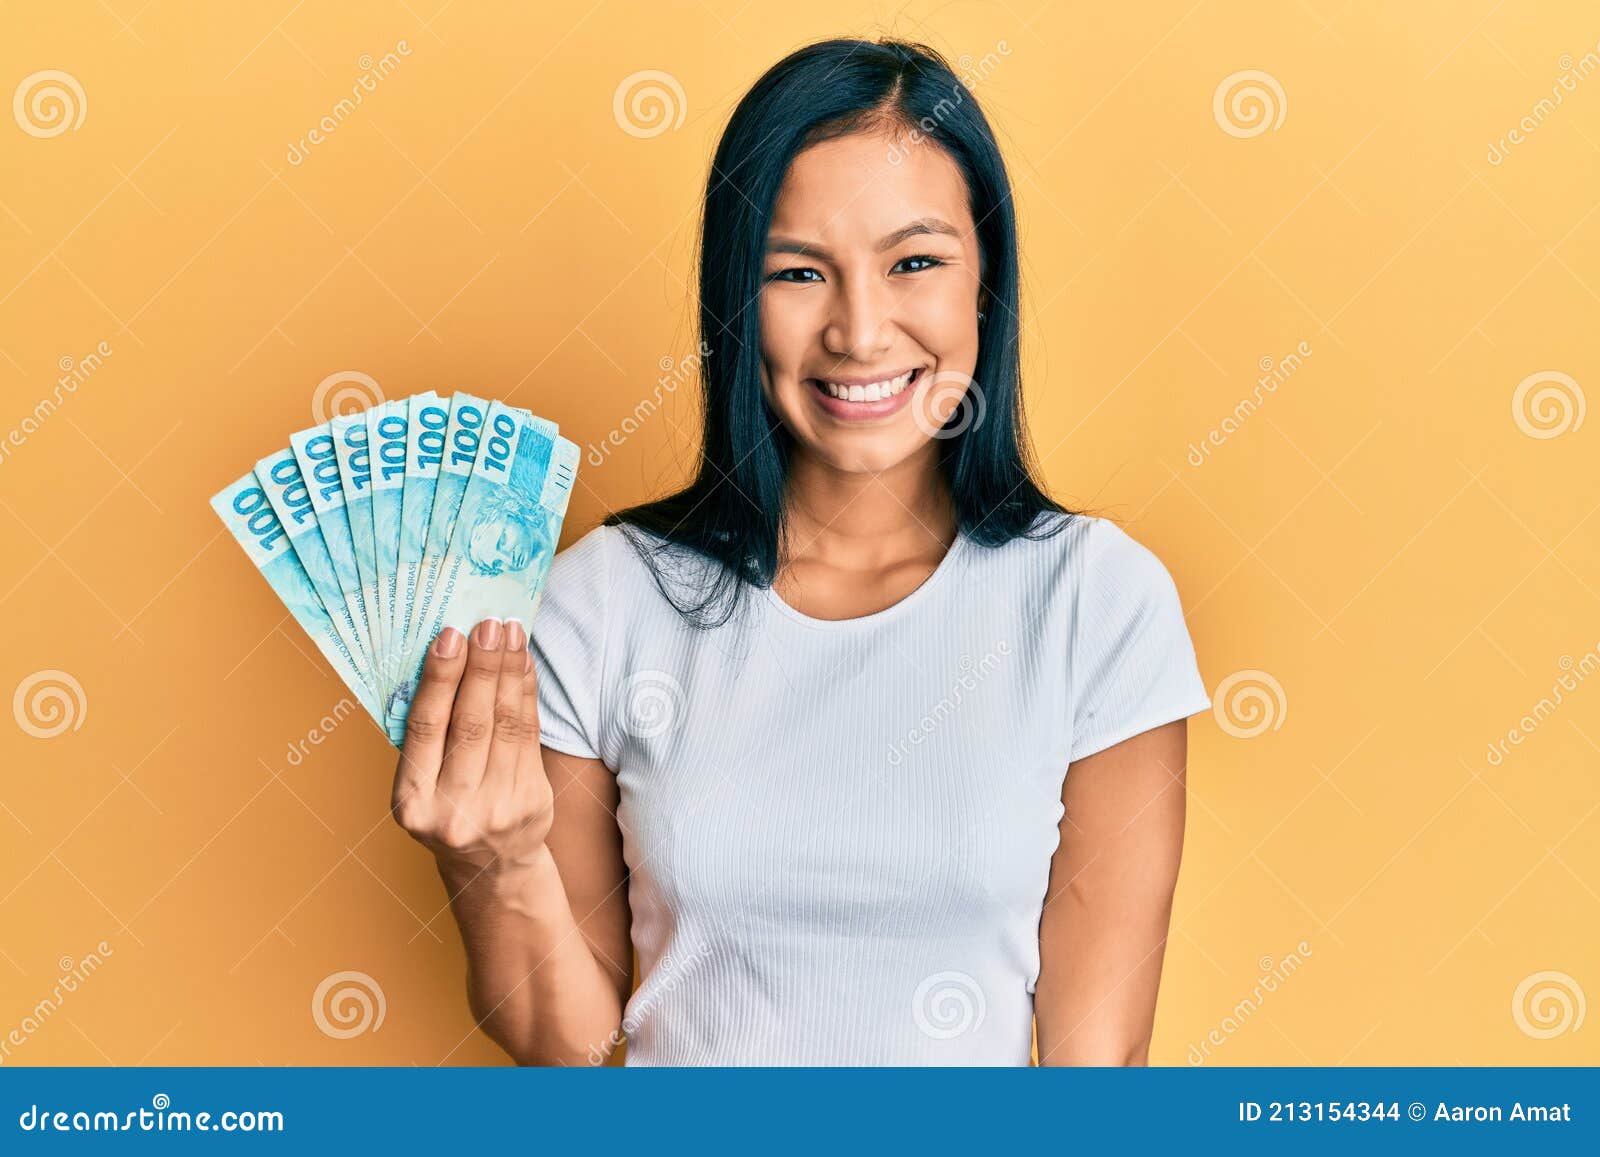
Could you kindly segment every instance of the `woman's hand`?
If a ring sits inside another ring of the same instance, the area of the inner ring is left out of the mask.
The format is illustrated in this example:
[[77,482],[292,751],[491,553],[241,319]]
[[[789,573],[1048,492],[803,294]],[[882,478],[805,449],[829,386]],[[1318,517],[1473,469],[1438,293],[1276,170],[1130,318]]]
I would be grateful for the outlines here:
[[390,806],[402,828],[451,866],[467,866],[476,870],[528,868],[547,855],[544,844],[553,820],[553,795],[541,761],[536,677],[522,624],[491,619],[479,623],[468,638],[452,628],[442,631],[429,649],[409,715]]

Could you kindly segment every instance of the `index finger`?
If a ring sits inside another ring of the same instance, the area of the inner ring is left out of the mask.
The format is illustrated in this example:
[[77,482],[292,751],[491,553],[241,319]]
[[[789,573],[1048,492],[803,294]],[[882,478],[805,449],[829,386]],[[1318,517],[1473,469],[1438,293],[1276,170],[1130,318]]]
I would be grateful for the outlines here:
[[431,790],[441,768],[455,694],[465,668],[467,651],[463,634],[454,628],[444,628],[428,650],[407,719],[396,796],[420,789]]

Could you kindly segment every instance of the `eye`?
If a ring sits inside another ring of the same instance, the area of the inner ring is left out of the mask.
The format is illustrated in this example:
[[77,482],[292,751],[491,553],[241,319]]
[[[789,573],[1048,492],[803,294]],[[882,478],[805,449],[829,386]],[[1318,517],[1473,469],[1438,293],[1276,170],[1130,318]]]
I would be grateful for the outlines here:
[[816,274],[820,281],[820,275],[817,270],[809,267],[792,267],[775,272],[766,279],[770,281],[787,281],[791,283],[806,283],[797,279],[790,280],[786,275],[791,274]]
[[[929,268],[941,266],[945,264],[944,260],[928,255],[915,255],[904,259],[896,265],[902,265],[908,262],[926,262],[930,264],[922,268]],[[917,272],[923,270],[912,270],[909,272]]]

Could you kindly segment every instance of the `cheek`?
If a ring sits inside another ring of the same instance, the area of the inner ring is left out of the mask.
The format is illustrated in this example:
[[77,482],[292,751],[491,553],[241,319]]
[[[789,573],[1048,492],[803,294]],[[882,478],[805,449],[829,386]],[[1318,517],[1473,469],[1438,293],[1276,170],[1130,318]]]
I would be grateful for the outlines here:
[[929,350],[937,355],[956,355],[975,347],[977,335],[976,299],[966,286],[953,282],[938,292],[924,295],[920,301],[916,316],[918,325],[917,335]]
[[763,356],[777,368],[794,365],[804,348],[808,337],[803,309],[796,302],[783,300],[782,295],[769,288],[763,291],[759,301],[759,319]]
[[780,296],[764,290],[759,303],[759,320],[761,340],[761,377],[763,390],[769,402],[776,408],[784,397],[795,393],[800,367],[815,338],[797,303],[783,301]]

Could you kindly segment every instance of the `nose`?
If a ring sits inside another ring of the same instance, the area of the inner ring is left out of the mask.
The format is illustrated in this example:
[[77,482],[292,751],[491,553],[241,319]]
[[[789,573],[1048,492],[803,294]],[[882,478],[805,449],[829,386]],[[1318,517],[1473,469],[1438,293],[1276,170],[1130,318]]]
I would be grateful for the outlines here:
[[824,336],[824,343],[829,352],[862,363],[874,364],[890,349],[892,325],[890,317],[893,307],[893,299],[889,288],[868,280],[855,281],[842,287],[835,296]]

